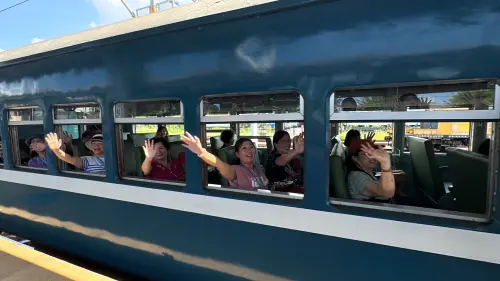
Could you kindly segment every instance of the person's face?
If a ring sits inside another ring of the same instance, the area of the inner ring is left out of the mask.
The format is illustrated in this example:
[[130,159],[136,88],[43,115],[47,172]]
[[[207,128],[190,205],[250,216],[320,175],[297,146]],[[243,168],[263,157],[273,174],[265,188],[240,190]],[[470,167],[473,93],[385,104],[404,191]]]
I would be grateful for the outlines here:
[[165,159],[167,154],[167,150],[164,145],[161,142],[157,142],[159,143],[154,144],[155,152],[156,150],[155,159],[158,160],[163,160]]
[[91,143],[91,149],[94,155],[99,156],[103,155],[104,153],[104,143],[95,141]]
[[356,157],[357,161],[361,167],[367,170],[371,170],[376,168],[377,164],[377,161],[374,159],[369,158],[364,152],[360,152]]
[[45,140],[36,138],[31,141],[30,146],[31,150],[37,152],[37,153],[44,152],[46,149],[46,145]]
[[256,151],[255,147],[252,142],[248,141],[244,141],[237,152],[235,152],[235,156],[239,158],[241,163],[244,164],[253,164],[255,157]]
[[289,152],[291,147],[291,139],[289,135],[287,134],[286,134],[275,144],[277,151],[281,154],[285,154]]

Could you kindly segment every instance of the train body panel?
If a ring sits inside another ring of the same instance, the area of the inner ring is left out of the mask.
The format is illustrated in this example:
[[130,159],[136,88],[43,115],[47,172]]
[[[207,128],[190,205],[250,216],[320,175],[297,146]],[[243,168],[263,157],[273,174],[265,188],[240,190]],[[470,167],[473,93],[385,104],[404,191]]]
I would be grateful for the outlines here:
[[[305,195],[301,199],[208,189],[203,186],[202,163],[192,152],[186,155],[186,184],[163,184],[121,180],[117,165],[107,165],[105,178],[60,173],[55,155],[49,152],[47,172],[15,168],[12,149],[3,149],[5,165],[0,171],[0,227],[40,243],[156,280],[362,280],[382,278],[386,280],[495,280],[500,274],[500,215],[494,211],[488,216],[473,214],[461,220],[452,215],[428,215],[425,209],[416,209],[420,214],[408,214],[406,210],[371,209],[332,204],[327,192],[329,184],[328,101],[333,90],[340,87],[500,77],[500,40],[498,25],[500,21],[500,2],[494,0],[396,1],[293,1],[276,2],[97,40],[10,61],[0,61],[0,103],[4,113],[0,128],[2,136],[10,135],[6,108],[16,105],[37,105],[43,110],[43,132],[51,132],[55,125],[52,106],[93,102],[101,107],[106,164],[118,160],[113,107],[119,101],[179,98],[184,106],[184,129],[190,132],[202,132],[200,98],[204,96],[251,92],[299,91],[303,98],[305,133],[308,137],[305,143],[304,168]],[[466,131],[466,124],[456,123],[440,130],[452,133]],[[2,147],[13,147],[10,138],[2,137]],[[496,196],[491,204],[499,206],[500,198]],[[37,47],[50,46],[50,40]]]

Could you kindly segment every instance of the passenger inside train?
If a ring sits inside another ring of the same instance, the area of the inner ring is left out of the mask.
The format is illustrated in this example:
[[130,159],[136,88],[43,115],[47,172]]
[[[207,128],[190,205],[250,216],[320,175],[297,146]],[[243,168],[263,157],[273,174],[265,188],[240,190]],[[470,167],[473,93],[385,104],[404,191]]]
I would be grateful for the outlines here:
[[145,143],[143,147],[145,158],[141,166],[142,171],[145,177],[152,179],[159,180],[181,181],[185,181],[185,153],[181,151],[179,159],[173,160],[168,158],[170,158],[168,153],[170,148],[169,142],[164,137],[156,137],[149,140],[145,140]]
[[30,167],[37,168],[47,168],[46,153],[46,144],[44,136],[42,134],[38,134],[31,137],[26,140],[26,144],[27,144],[32,152],[36,153],[36,156],[30,159],[28,163],[29,168]]
[[162,138],[167,138],[169,135],[168,129],[164,126],[159,126],[155,137]]
[[260,164],[256,163],[256,150],[255,145],[249,138],[241,138],[234,144],[235,154],[241,164],[237,165],[230,165],[224,162],[220,159],[206,150],[202,145],[198,137],[193,137],[188,131],[181,138],[184,143],[183,145],[209,165],[216,167],[224,178],[228,181],[230,186],[239,189],[249,190],[268,189],[269,182],[266,177],[264,169]]
[[269,155],[266,165],[266,176],[271,183],[286,187],[292,186],[296,184],[302,185],[301,174],[302,176],[301,170],[300,161],[297,157],[304,153],[304,137],[302,133],[300,135],[293,138],[293,150],[292,147],[292,140],[288,132],[282,130],[276,132],[273,137],[273,144],[274,148]]
[[223,130],[220,135],[220,139],[223,143],[223,145],[219,148],[222,149],[228,147],[233,146],[235,141],[234,140],[235,133],[231,130]]
[[103,136],[100,134],[96,134],[92,136],[92,138],[85,143],[85,147],[90,147],[93,154],[92,156],[86,156],[78,157],[72,156],[66,153],[62,148],[62,140],[58,138],[57,133],[50,133],[45,137],[46,142],[49,147],[55,154],[58,158],[65,162],[75,166],[76,168],[81,169],[85,172],[95,174],[105,174],[105,166],[104,151]]

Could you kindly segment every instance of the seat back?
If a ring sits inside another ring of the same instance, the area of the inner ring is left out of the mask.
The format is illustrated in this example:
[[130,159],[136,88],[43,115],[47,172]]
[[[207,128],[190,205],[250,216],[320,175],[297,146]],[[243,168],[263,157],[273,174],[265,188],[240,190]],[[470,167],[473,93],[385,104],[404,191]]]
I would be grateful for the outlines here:
[[123,157],[124,171],[125,175],[130,176],[138,176],[139,174],[137,170],[137,164],[138,160],[136,158],[137,156],[135,152],[136,148],[134,144],[133,140],[130,134],[128,134],[126,139],[124,139],[123,146]]
[[437,202],[441,196],[442,196],[446,193],[439,168],[435,157],[434,146],[431,140],[411,136],[407,138],[408,140],[408,144],[415,177],[420,184],[422,191]]
[[349,193],[347,184],[346,175],[346,170],[344,162],[342,158],[338,155],[330,155],[330,184],[329,195],[332,197],[344,199],[350,199],[351,197]]
[[453,188],[452,192],[456,199],[458,211],[474,213],[486,213],[486,204],[488,181],[488,157],[484,155],[477,153],[454,148],[447,148],[447,155],[449,162],[449,170],[452,178]]

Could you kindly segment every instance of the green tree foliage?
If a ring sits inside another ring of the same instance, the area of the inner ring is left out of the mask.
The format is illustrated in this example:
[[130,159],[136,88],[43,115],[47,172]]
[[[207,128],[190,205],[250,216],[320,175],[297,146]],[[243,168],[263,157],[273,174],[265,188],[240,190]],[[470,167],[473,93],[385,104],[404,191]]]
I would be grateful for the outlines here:
[[489,89],[487,90],[482,90],[468,91],[460,92],[456,94],[449,98],[448,103],[456,107],[467,107],[475,109],[486,109],[490,106],[493,106],[495,93],[494,90]]

